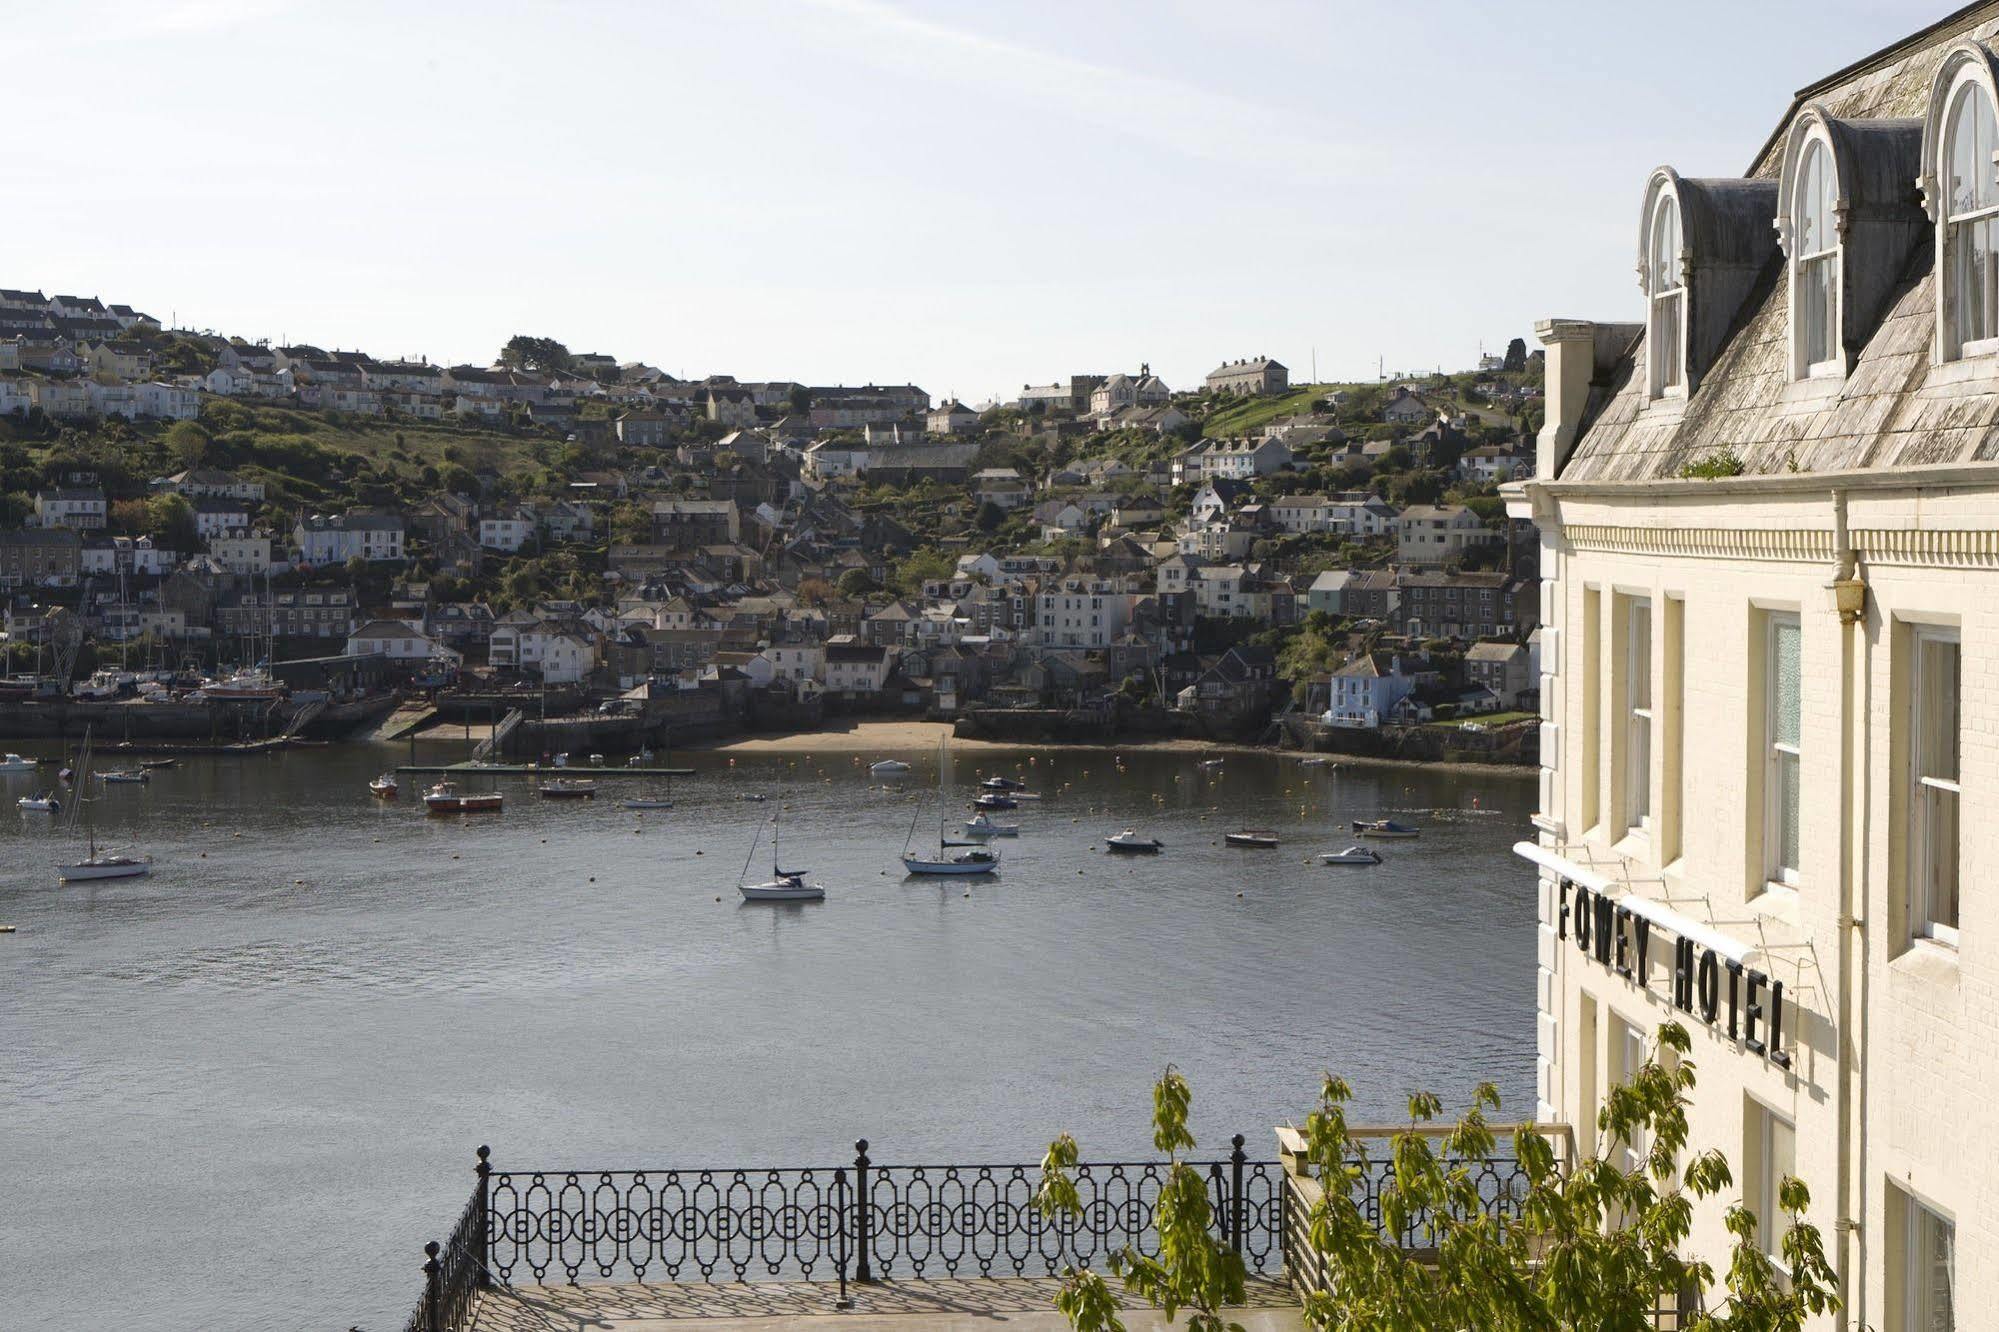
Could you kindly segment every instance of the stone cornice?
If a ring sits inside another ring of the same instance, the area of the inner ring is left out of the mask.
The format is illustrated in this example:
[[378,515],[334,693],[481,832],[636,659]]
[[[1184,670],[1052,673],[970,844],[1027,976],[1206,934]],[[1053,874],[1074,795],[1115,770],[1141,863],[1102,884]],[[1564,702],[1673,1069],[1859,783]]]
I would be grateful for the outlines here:
[[[1834,535],[1830,529],[1772,529],[1639,527],[1598,524],[1568,524],[1562,531],[1573,551],[1588,553],[1781,562],[1826,563],[1834,558]],[[1878,566],[1999,568],[1999,529],[1858,529],[1849,533],[1857,555],[1866,563]]]

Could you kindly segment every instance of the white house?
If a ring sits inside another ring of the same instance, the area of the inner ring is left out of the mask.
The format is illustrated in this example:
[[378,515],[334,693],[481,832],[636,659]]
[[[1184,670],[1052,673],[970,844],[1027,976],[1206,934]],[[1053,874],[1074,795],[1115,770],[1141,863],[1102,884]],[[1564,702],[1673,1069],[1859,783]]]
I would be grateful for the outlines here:
[[532,510],[524,507],[515,507],[481,517],[478,526],[478,540],[481,548],[509,553],[516,552],[536,534],[536,516]]
[[395,661],[460,660],[460,653],[429,638],[420,626],[402,621],[377,619],[351,630],[344,649],[347,655],[383,655]]
[[827,640],[824,651],[825,688],[830,692],[872,694],[882,690],[893,662],[892,650],[885,646],[857,642],[849,635],[839,635]]
[[1398,560],[1407,565],[1440,565],[1461,555],[1470,546],[1496,540],[1497,536],[1469,509],[1462,505],[1437,506],[1412,505],[1402,511],[1396,525]]
[[1292,450],[1282,440],[1259,438],[1208,441],[1199,461],[1202,477],[1209,478],[1247,479],[1273,473],[1290,466],[1293,460]]
[[208,553],[222,569],[232,574],[245,575],[261,574],[272,568],[272,538],[267,532],[239,529],[218,534],[207,539]]
[[240,500],[204,496],[192,501],[198,535],[206,542],[227,533],[249,527],[249,505]]
[[1419,673],[1406,670],[1400,660],[1378,651],[1362,654],[1334,671],[1330,680],[1330,705],[1320,719],[1326,724],[1351,728],[1376,729],[1388,721],[1395,706],[1414,692],[1419,682]]
[[404,560],[404,521],[400,515],[359,509],[339,515],[313,515],[299,518],[293,536],[303,566],[314,567],[343,564],[357,556],[370,562]]
[[107,525],[108,511],[106,498],[102,490],[94,488],[67,487],[39,492],[35,496],[35,518],[37,527],[67,527],[81,531],[99,530]]
[[795,682],[810,680],[823,680],[825,667],[825,645],[818,642],[792,642],[788,643],[775,643],[764,649],[762,654],[772,665],[774,678]]

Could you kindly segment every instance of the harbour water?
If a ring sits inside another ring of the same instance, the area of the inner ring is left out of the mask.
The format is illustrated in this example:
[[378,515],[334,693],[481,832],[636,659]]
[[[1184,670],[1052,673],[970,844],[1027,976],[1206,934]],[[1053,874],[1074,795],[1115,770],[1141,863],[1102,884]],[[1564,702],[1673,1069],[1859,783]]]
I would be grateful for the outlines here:
[[[1507,1117],[1532,1115],[1534,884],[1506,852],[1526,827],[1533,785],[1514,777],[1403,769],[1315,769],[1272,755],[1230,755],[1218,774],[1181,752],[961,751],[952,762],[958,810],[980,774],[1021,774],[1047,798],[998,817],[1022,824],[993,880],[906,880],[895,858],[912,823],[935,846],[935,756],[887,789],[851,757],[676,755],[700,774],[673,784],[673,810],[635,814],[618,804],[659,784],[607,781],[595,802],[545,802],[513,777],[503,815],[426,820],[410,778],[397,805],[371,801],[365,781],[409,752],[363,746],[185,763],[144,786],[111,787],[93,808],[101,840],[156,856],[151,878],[56,887],[51,866],[73,843],[13,805],[31,779],[0,780],[0,921],[19,928],[0,945],[0,1326],[392,1331],[409,1312],[423,1240],[443,1235],[471,1187],[472,1148],[484,1141],[508,1168],[840,1164],[864,1135],[877,1161],[1034,1161],[1055,1132],[1075,1132],[1086,1156],[1145,1155],[1150,1083],[1170,1060],[1193,1082],[1197,1136],[1220,1154],[1234,1131],[1268,1157],[1271,1126],[1308,1112],[1323,1069],[1349,1077],[1367,1114],[1395,1119],[1410,1089],[1433,1089],[1455,1107],[1478,1080],[1498,1083]],[[824,904],[743,905],[734,892],[754,829],[782,808],[783,858],[828,885]],[[1384,843],[1381,867],[1325,868],[1315,854],[1350,844],[1348,821],[1385,815],[1424,826],[1420,841]],[[1106,857],[1102,838],[1130,823],[1167,843],[1158,857]],[[1280,830],[1276,851],[1225,848],[1221,834],[1248,821]]]

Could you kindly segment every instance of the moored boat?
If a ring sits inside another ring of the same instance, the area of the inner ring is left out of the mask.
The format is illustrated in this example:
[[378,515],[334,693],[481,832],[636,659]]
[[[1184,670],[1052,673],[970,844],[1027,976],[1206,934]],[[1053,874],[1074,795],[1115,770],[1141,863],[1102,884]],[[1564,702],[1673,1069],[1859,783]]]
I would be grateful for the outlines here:
[[974,808],[982,810],[1012,810],[1018,808],[1018,802],[1013,796],[996,792],[986,792],[976,797],[971,803]]
[[979,838],[1002,837],[1011,837],[1019,835],[1019,825],[999,823],[991,819],[983,812],[964,822],[963,827],[965,833],[970,836]]
[[1368,866],[1381,864],[1384,858],[1379,852],[1371,848],[1358,845],[1352,845],[1339,852],[1323,853],[1320,857],[1321,863],[1327,865]]
[[179,762],[178,758],[170,757],[139,761],[138,767],[143,770],[150,771],[164,770],[176,768]]
[[900,859],[907,873],[921,875],[979,875],[991,873],[998,868],[1000,856],[998,851],[980,847],[958,850],[942,845],[940,840],[940,850],[935,856],[904,852]]
[[985,790],[1004,793],[1015,792],[1024,789],[1025,783],[1004,776],[996,775],[983,780],[980,784]]
[[1116,853],[1155,853],[1161,850],[1164,844],[1157,839],[1139,834],[1135,828],[1127,827],[1120,832],[1105,839],[1106,850]]
[[372,795],[381,800],[395,800],[399,794],[399,785],[395,777],[389,773],[383,773],[368,783],[368,787]]
[[475,812],[497,812],[503,808],[503,793],[496,791],[468,793],[460,791],[455,783],[444,781],[434,785],[425,793],[424,802],[428,813],[441,814]]
[[151,864],[150,858],[136,858],[110,852],[94,852],[82,860],[57,866],[59,880],[66,882],[134,877],[150,874]]
[[596,792],[596,783],[591,780],[558,778],[541,784],[538,790],[543,799],[594,799]]
[[150,782],[150,774],[142,769],[110,770],[97,774],[100,781],[109,784],[145,784]]
[[824,901],[826,891],[822,885],[806,881],[802,874],[786,874],[767,882],[758,884],[739,884],[739,892],[744,900],[753,902],[770,901]]
[[628,810],[665,810],[673,808],[673,800],[661,797],[637,797],[627,799],[622,802],[622,807]]
[[1227,845],[1238,847],[1258,849],[1275,849],[1279,844],[1279,836],[1273,829],[1244,829],[1224,834],[1224,840]]
[[0,758],[0,773],[34,772],[38,766],[37,761],[9,752]]
[[878,777],[904,775],[912,772],[912,766],[905,761],[890,759],[873,762],[869,768],[870,775]]
[[40,813],[59,813],[62,807],[60,799],[53,793],[45,793],[41,795],[20,797],[16,802],[18,807],[25,812]]
[[1352,830],[1355,835],[1372,838],[1415,838],[1420,836],[1420,829],[1413,826],[1401,824],[1391,819],[1357,820],[1352,823]]

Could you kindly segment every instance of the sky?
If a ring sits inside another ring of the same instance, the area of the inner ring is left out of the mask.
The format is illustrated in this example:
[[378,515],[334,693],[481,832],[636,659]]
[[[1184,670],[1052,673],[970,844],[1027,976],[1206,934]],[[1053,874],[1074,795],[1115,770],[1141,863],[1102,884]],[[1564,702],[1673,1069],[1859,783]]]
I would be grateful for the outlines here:
[[1636,318],[1636,229],[1645,178],[1661,162],[1693,175],[1739,175],[1802,86],[1943,16],[1947,4],[1677,0],[1667,8],[1603,3],[1387,3],[828,0],[620,3],[293,3],[288,0],[88,0],[9,7],[13,124],[0,183],[0,286],[103,297],[195,329],[485,365],[512,333],[545,336],[678,374],[843,384],[907,382],[975,402],[1068,375],[1150,367],[1179,389],[1227,359],[1273,355],[1299,380],[1467,365],[1548,316]]

